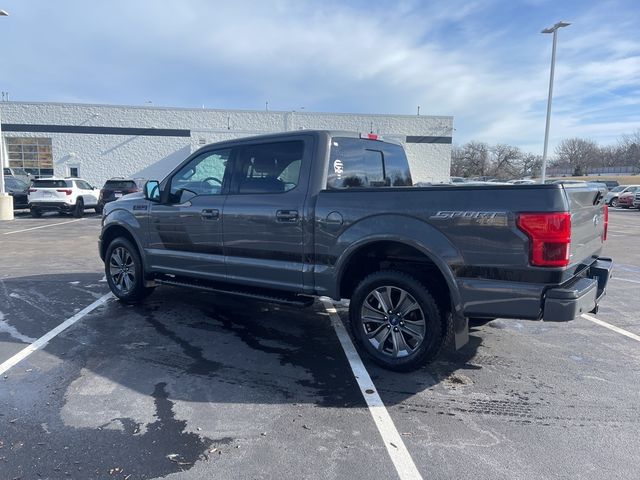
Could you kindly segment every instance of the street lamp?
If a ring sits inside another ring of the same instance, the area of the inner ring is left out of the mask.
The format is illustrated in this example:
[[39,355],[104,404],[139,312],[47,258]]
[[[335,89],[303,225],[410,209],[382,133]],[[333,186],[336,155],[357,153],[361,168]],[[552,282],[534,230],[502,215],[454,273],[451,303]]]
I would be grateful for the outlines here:
[[559,28],[570,26],[570,23],[561,21],[554,25],[541,31],[541,32],[546,34],[553,33],[553,39],[552,54],[550,74],[549,89],[547,108],[545,132],[543,155],[542,162],[541,183],[544,184],[546,177],[547,152],[548,148],[548,139],[549,133],[552,98],[554,77],[557,34]]
[[[4,178],[4,145],[1,128],[1,116],[0,118],[0,220],[9,220],[13,219],[13,198],[5,193]],[[0,10],[0,16],[8,16],[9,14],[5,10]]]

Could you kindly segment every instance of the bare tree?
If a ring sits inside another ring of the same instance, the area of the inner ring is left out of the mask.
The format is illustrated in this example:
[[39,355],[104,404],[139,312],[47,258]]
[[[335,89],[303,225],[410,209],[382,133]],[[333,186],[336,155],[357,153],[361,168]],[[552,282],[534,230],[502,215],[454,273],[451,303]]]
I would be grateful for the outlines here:
[[468,143],[464,147],[464,160],[466,167],[469,172],[467,176],[475,175],[478,176],[483,176],[488,173],[489,165],[489,147],[486,143],[473,141]]
[[519,177],[532,177],[537,176],[541,174],[542,156],[530,153],[523,153],[519,160]]
[[518,164],[522,156],[521,150],[517,147],[504,144],[498,144],[490,148],[491,156],[491,167],[490,169],[491,175],[499,179],[506,180],[514,178],[519,176],[519,171]]
[[599,151],[598,145],[594,141],[578,138],[571,138],[562,140],[555,150],[556,155],[559,163],[570,166],[573,172],[573,175],[577,176],[586,174],[588,167],[596,165],[598,161]]
[[640,129],[633,133],[622,135],[618,145],[620,149],[619,155],[622,160],[623,165],[640,167]]

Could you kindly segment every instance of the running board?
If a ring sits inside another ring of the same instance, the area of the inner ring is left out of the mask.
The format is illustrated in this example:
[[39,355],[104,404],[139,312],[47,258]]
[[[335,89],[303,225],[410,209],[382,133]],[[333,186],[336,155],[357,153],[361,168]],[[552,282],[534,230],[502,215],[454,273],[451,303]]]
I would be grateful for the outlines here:
[[311,306],[315,300],[313,296],[290,294],[283,292],[272,290],[266,290],[254,288],[239,289],[236,285],[224,284],[215,284],[202,280],[180,277],[159,276],[155,278],[155,283],[181,287],[194,288],[219,294],[248,298],[265,302],[286,305],[301,308],[305,308]]

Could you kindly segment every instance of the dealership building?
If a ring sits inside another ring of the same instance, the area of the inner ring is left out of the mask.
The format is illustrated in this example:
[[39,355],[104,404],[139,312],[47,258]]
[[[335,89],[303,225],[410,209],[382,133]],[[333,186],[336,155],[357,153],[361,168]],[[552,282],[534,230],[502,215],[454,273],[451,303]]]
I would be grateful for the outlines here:
[[79,176],[98,186],[108,178],[117,177],[160,179],[187,156],[204,145],[228,139],[279,132],[306,129],[342,130],[377,134],[388,140],[401,143],[407,152],[414,182],[439,182],[449,180],[453,121],[451,116],[424,116],[334,113],[318,113],[302,111],[254,111],[178,108],[147,106],[124,106],[10,101],[0,103],[5,164],[16,169],[23,169],[33,175]]

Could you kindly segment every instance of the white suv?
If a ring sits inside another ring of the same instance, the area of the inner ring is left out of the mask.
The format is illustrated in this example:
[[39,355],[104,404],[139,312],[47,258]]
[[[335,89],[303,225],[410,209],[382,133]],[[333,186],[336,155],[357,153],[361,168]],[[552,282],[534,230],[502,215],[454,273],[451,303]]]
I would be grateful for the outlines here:
[[52,178],[38,179],[33,181],[28,191],[28,201],[30,206],[30,210],[33,217],[40,217],[44,211],[57,211],[60,213],[72,213],[77,217],[83,216],[85,208],[91,208],[95,209],[98,204],[98,199],[99,191],[84,180],[76,178],[68,178],[64,179]]

